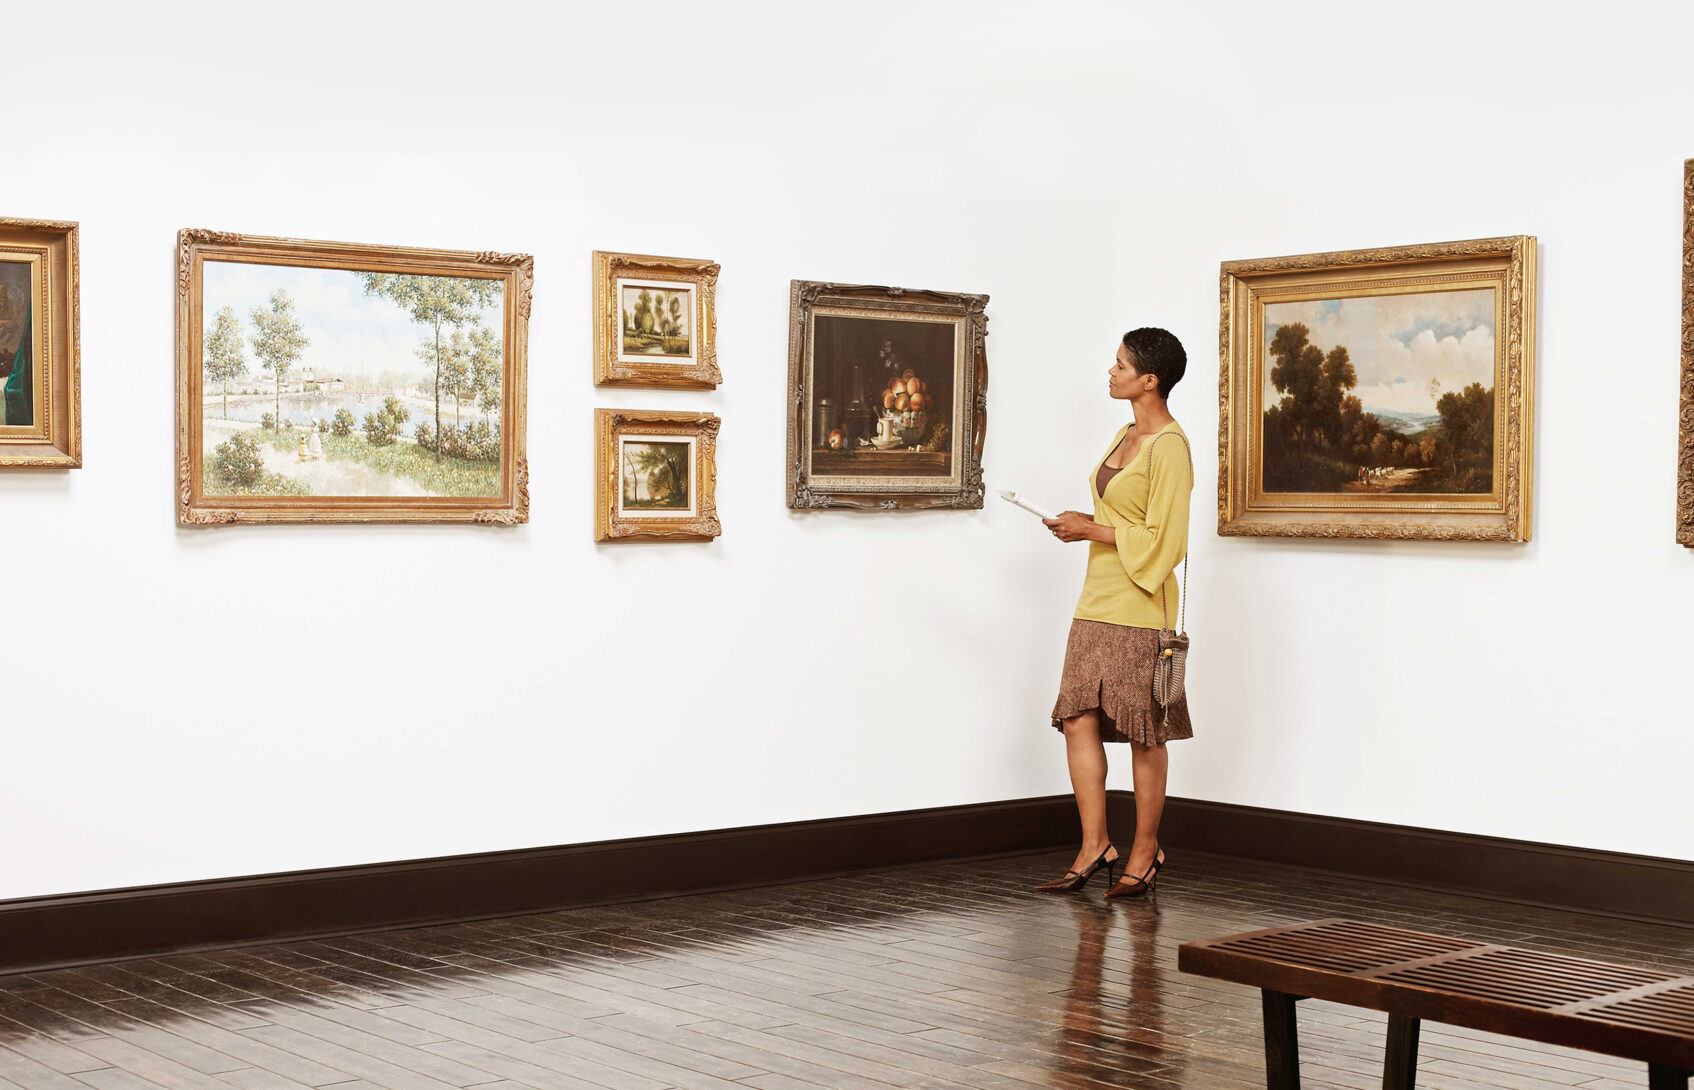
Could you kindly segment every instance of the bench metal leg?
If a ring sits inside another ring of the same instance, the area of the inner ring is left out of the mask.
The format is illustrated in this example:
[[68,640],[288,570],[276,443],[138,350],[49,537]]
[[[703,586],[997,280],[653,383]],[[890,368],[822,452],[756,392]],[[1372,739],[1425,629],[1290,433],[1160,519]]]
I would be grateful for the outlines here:
[[1383,1090],[1415,1090],[1417,1059],[1420,1024],[1418,1019],[1389,1014],[1387,1040],[1383,1082]]
[[1297,1030],[1295,1008],[1297,997],[1267,989],[1262,992],[1267,1073],[1267,1090],[1299,1090],[1300,1085]]
[[1649,1064],[1649,1090],[1688,1090],[1690,1079],[1694,1077],[1694,1072],[1683,1069],[1656,1064]]

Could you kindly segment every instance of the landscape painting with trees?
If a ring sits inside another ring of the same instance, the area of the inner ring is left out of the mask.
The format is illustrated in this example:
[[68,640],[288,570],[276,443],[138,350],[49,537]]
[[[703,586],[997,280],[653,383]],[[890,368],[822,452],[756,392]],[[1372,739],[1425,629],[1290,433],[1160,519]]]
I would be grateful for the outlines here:
[[213,496],[486,497],[500,495],[504,374],[502,283],[488,278],[417,275],[216,260],[204,262],[200,370],[203,493]]
[[623,514],[662,513],[672,515],[692,509],[690,459],[692,443],[686,440],[674,441],[626,438],[621,441],[620,460],[621,509]]
[[1364,493],[1487,494],[1493,490],[1495,457],[1496,289],[1482,288],[1267,303],[1263,310],[1262,490],[1268,493]]
[[622,354],[626,356],[665,358],[684,361],[692,359],[692,334],[694,323],[692,289],[686,284],[621,281]]

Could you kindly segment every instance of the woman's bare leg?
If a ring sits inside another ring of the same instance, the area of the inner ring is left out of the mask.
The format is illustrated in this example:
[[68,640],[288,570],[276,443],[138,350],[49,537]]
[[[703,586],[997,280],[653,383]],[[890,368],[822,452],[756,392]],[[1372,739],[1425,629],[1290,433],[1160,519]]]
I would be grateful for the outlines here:
[[1082,845],[1071,869],[1079,872],[1097,860],[1110,844],[1105,787],[1108,764],[1104,746],[1100,738],[1098,712],[1089,711],[1063,721],[1070,777],[1081,820]]
[[1133,784],[1137,821],[1134,841],[1127,858],[1122,881],[1133,881],[1145,873],[1154,861],[1165,798],[1169,756],[1164,745],[1149,746],[1132,741]]

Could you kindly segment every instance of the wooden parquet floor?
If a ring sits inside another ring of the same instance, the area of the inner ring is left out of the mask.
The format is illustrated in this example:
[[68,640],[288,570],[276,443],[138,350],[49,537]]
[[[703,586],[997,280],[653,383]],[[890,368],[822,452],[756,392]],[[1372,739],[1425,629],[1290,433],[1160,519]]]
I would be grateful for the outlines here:
[[[871,872],[765,888],[0,977],[0,1088],[34,1090],[296,1090],[303,1087],[409,1090],[879,1090],[887,1087],[985,1090],[1263,1087],[1258,993],[1176,972],[1176,946],[1185,940],[1333,915],[1694,973],[1694,932],[1424,892],[1209,856],[1171,852],[1158,902],[1104,903],[1100,878],[1082,895],[1039,895],[1026,887],[1063,871],[1070,853],[1050,852]],[[1425,1090],[1646,1087],[1642,1065],[1426,1023],[1419,1083]],[[1306,1087],[1378,1088],[1384,1019],[1352,1008],[1304,1002],[1299,1010]]]

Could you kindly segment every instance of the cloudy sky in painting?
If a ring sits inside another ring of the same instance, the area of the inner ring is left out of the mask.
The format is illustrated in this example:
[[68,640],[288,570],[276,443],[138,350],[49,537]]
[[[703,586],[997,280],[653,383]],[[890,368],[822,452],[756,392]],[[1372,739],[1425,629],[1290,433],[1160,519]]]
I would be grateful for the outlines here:
[[[296,316],[309,343],[294,370],[312,366],[320,378],[346,378],[389,371],[423,373],[427,370],[414,353],[430,330],[412,321],[407,311],[388,299],[365,296],[362,280],[352,271],[207,260],[204,266],[203,316],[207,333],[214,325],[218,311],[225,305],[232,306],[241,323],[242,345],[250,373],[261,369],[250,342],[256,331],[250,316],[253,308],[267,306],[272,291],[281,289],[294,300]],[[499,335],[502,325],[502,301],[497,293],[495,301],[481,312],[482,323]]]
[[[1495,357],[1495,308],[1493,288],[1270,304],[1265,307],[1265,406],[1275,405],[1281,397],[1268,380],[1273,361],[1267,349],[1279,326],[1299,322],[1308,326],[1311,342],[1327,353],[1337,345],[1345,345],[1358,377],[1358,386],[1350,392],[1361,400],[1365,410],[1434,415],[1436,398],[1443,392],[1461,389],[1475,381],[1492,388]],[[1432,380],[1440,387],[1431,393]]]

